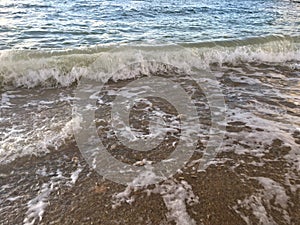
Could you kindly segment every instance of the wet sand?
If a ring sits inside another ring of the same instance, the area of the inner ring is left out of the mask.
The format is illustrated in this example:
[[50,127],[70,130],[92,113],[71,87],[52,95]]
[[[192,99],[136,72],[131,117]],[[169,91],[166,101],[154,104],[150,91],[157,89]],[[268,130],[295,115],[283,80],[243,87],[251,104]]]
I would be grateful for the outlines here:
[[[104,179],[94,171],[90,169],[73,142],[68,145],[65,149],[43,157],[28,157],[1,168],[1,186],[14,183],[13,187],[1,191],[2,197],[9,192],[13,195],[19,195],[23,197],[12,202],[7,200],[1,203],[1,224],[22,224],[27,210],[26,203],[37,195],[40,185],[58,174],[54,172],[44,177],[37,175],[36,171],[44,166],[50,170],[60,169],[67,178],[79,165],[84,168],[75,184],[70,184],[62,179],[49,196],[43,219],[35,224],[176,224],[167,219],[166,215],[168,211],[161,196],[157,193],[147,196],[146,189],[153,189],[154,185],[130,193],[136,199],[130,204],[125,202],[114,209],[112,200],[115,193],[122,192],[125,187]],[[178,181],[185,180],[190,184],[195,195],[199,197],[199,202],[191,206],[187,205],[187,213],[199,224],[226,224],[231,225],[247,223],[237,214],[237,210],[242,212],[251,219],[252,224],[259,224],[258,219],[252,215],[252,211],[239,206],[238,202],[261,191],[262,187],[258,182],[248,177],[268,177],[277,182],[284,182],[284,172],[288,169],[289,165],[278,160],[278,149],[282,152],[288,151],[276,142],[270,147],[271,151],[265,158],[270,162],[262,169],[246,164],[254,159],[250,156],[239,157],[230,153],[221,153],[217,159],[230,158],[225,164],[211,166],[204,172],[197,172],[191,168],[186,168],[182,174],[178,174],[170,179]],[[287,193],[290,198],[287,210],[291,218],[290,224],[297,224],[300,220],[300,194],[299,189],[294,193]],[[274,219],[277,224],[288,224],[283,218],[282,210],[274,202],[275,198],[271,198],[268,204],[268,212]],[[299,180],[294,180],[295,184],[299,184]],[[234,164],[235,170],[231,169]],[[196,154],[193,159],[197,158]]]
[[[264,224],[300,224],[300,189],[299,159],[300,131],[292,128],[297,127],[300,116],[299,108],[296,103],[298,86],[293,81],[300,74],[287,68],[278,68],[268,65],[235,67],[231,66],[215,69],[223,74],[218,78],[221,82],[227,106],[227,117],[226,132],[220,152],[205,171],[198,171],[198,160],[202,158],[203,144],[199,142],[195,153],[182,171],[165,181],[158,184],[137,188],[132,188],[106,180],[89,166],[81,154],[73,136],[68,137],[58,149],[50,148],[49,153],[36,156],[25,156],[4,165],[0,165],[0,224],[67,224],[99,224],[103,225],[120,224],[189,224],[221,225]],[[175,139],[165,139],[166,146],[160,145],[155,153],[143,154],[134,151],[128,152],[120,145],[116,145],[110,151],[114,156],[127,163],[133,163],[146,157],[154,161],[166,158],[172,148],[167,149]],[[132,115],[132,123],[143,130],[148,126],[134,117],[144,116],[138,107]],[[104,136],[108,123],[99,123],[99,137],[106,137],[107,146],[111,146],[115,139]],[[68,103],[59,105],[56,104],[56,112],[61,112],[62,117],[70,112]],[[175,110],[161,103],[157,104],[171,115]],[[109,109],[98,111],[98,118],[104,118]],[[209,125],[208,116],[202,114],[201,123]],[[53,108],[40,108],[41,112],[47,115]],[[121,83],[111,84],[111,88],[119,87]],[[282,96],[273,93],[277,89],[281,91]],[[198,100],[202,102],[202,95],[198,93]],[[49,90],[55,97],[55,90]],[[266,75],[256,75],[259,71]],[[176,139],[177,132],[172,137]],[[284,78],[277,75],[284,74]],[[285,96],[291,96],[290,100]],[[108,97],[107,102],[112,101]]]

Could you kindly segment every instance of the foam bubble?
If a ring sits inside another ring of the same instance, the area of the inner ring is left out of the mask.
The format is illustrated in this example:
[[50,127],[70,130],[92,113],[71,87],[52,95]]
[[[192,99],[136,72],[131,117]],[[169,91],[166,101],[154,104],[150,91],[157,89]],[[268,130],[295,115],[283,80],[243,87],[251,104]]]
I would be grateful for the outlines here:
[[[116,68],[120,65],[127,66],[122,64],[127,60],[133,64],[136,63],[136,58],[141,63],[137,66],[130,66],[112,77],[115,80],[122,80],[129,79],[142,75],[150,75],[156,72],[161,72],[170,71],[170,67],[147,61],[148,56],[152,55],[157,59],[175,66],[179,68],[184,68],[184,72],[188,72],[195,66],[194,61],[189,58],[181,51],[174,51],[168,46],[132,46],[132,48],[128,47],[121,47],[114,51],[109,51],[105,48],[85,49],[61,52],[33,51],[26,50],[22,51],[7,50],[0,52],[0,81],[2,85],[7,85],[31,87],[40,86],[69,86],[73,84],[83,77],[91,79],[104,80],[110,78],[111,69]],[[227,63],[235,64],[241,62],[277,62],[300,61],[300,48],[298,42],[291,38],[276,38],[268,41],[256,42],[249,44],[245,40],[244,45],[220,45],[216,44],[209,47],[200,44],[186,45],[186,49],[198,55],[202,65],[197,64],[197,68],[209,69],[210,65],[214,63],[221,65]],[[289,66],[297,67],[298,63]]]

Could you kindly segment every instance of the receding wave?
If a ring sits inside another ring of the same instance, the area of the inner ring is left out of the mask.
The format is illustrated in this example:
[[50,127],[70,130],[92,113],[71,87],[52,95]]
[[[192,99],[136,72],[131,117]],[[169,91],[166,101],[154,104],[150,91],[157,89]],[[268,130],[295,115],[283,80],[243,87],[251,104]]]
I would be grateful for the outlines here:
[[[181,66],[188,69],[197,63],[199,67],[207,69],[213,64],[223,65],[224,64],[233,64],[247,62],[269,62],[273,63],[296,62],[300,61],[300,37],[280,36],[268,36],[270,37],[254,38],[239,40],[214,42],[192,43],[187,43],[181,44],[181,48],[172,48],[172,45],[164,45],[116,46],[98,46],[81,49],[76,49],[54,50],[50,51],[44,50],[4,50],[0,52],[0,82],[1,86],[33,87],[38,86],[70,86],[83,77],[94,79],[104,79],[112,77],[110,68],[115,68],[117,64],[120,66],[125,61],[134,63],[147,60],[152,55],[155,59],[166,58],[169,64],[179,68]],[[140,74],[147,74],[161,68],[155,63],[149,63],[134,69],[127,64],[123,66],[129,66],[127,70],[122,70],[122,74],[114,75],[112,78],[116,80],[121,79],[128,79]],[[182,54],[182,48],[184,48],[199,59],[197,62],[193,61],[191,62],[186,54]]]

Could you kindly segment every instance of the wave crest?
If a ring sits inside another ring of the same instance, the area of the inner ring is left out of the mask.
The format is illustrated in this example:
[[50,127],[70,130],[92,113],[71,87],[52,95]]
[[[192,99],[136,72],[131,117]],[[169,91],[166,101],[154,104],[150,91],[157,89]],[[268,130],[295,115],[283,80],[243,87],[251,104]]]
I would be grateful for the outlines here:
[[[75,83],[82,77],[93,79],[108,79],[111,75],[111,69],[121,65],[125,61],[132,58],[132,63],[139,61],[144,61],[151,55],[158,59],[168,57],[168,61],[170,65],[184,67],[187,71],[197,63],[197,67],[208,69],[213,64],[223,65],[224,64],[234,64],[246,62],[261,62],[282,63],[292,61],[300,61],[300,37],[273,36],[264,38],[255,38],[244,40],[227,41],[192,44],[181,45],[199,58],[198,62],[190,61],[187,55],[183,54],[178,48],[174,51],[171,45],[147,46],[133,46],[103,47],[99,46],[83,49],[79,49],[55,51],[49,51],[41,50],[37,51],[23,50],[6,50],[0,52],[0,85],[5,86],[26,87],[31,88],[37,86],[69,86]],[[123,65],[126,69],[122,70],[122,73],[111,77],[115,80],[132,78],[141,74],[149,75],[162,70],[166,72],[171,68],[151,62],[153,63],[144,63],[136,68],[129,65]]]

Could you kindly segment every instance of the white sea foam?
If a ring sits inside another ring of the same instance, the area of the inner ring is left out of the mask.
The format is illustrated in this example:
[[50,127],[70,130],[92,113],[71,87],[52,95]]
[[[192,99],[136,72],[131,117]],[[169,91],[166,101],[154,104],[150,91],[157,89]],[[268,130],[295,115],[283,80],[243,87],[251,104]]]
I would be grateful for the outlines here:
[[[50,194],[58,189],[58,187],[65,186],[74,185],[79,176],[80,173],[83,169],[80,163],[75,170],[71,172],[70,177],[65,176],[62,171],[58,170],[55,172],[55,176],[51,176],[50,180],[47,182],[42,184],[38,193],[34,198],[28,201],[27,206],[27,211],[24,218],[23,223],[25,225],[32,225],[36,223],[36,221],[41,222],[46,209],[49,203]],[[49,172],[47,172],[47,168],[45,166],[37,170],[36,173],[41,176],[45,177],[49,176]],[[13,201],[23,197],[21,196],[17,196],[15,197],[9,197],[8,200]]]
[[[225,63],[254,62],[275,62],[300,61],[300,48],[298,43],[294,42],[291,39],[275,40],[264,43],[257,43],[250,45],[225,47],[216,45],[215,47],[188,46],[186,52],[179,48],[174,52],[170,46],[122,47],[107,52],[98,48],[98,50],[91,53],[91,50],[80,50],[72,52],[58,53],[59,54],[44,52],[1,51],[0,56],[0,82],[5,85],[8,84],[16,86],[34,87],[38,85],[43,86],[69,86],[83,77],[91,79],[102,80],[106,81],[110,76],[115,80],[121,80],[133,78],[142,75],[150,75],[154,73],[173,70],[174,66],[184,71],[189,72],[194,66],[206,69],[213,63],[217,63],[221,65]],[[122,73],[116,73],[115,69],[122,69]],[[158,64],[164,61],[164,65]],[[295,63],[294,67],[298,66]],[[190,57],[193,55],[194,59]]]
[[138,190],[142,190],[148,194],[146,195],[150,195],[153,193],[158,194],[162,197],[168,212],[166,216],[169,221],[174,221],[178,225],[195,225],[196,221],[190,217],[187,211],[187,205],[191,205],[195,204],[199,202],[199,198],[193,193],[192,188],[186,181],[180,181],[169,179],[160,184],[155,184],[154,189],[148,187],[148,183],[153,183],[158,177],[150,170],[145,172],[140,176],[136,178],[130,183],[128,185],[123,192],[117,193],[113,196],[113,210],[120,206],[124,203],[131,204],[135,201],[136,195],[135,197],[134,192]]
[[[227,119],[228,123],[237,121],[244,122],[245,126],[249,126],[251,129],[251,131],[242,131],[226,134],[231,138],[224,143],[227,145],[232,147],[229,148],[234,149],[236,154],[243,154],[248,153],[260,157],[264,156],[264,155],[269,152],[265,149],[267,145],[271,146],[274,140],[281,140],[286,147],[290,147],[292,149],[283,157],[292,163],[293,167],[299,171],[300,166],[300,162],[294,159],[299,158],[299,145],[295,141],[295,140],[292,136],[293,132],[296,130],[299,123],[296,118],[288,114],[284,114],[275,113],[277,116],[281,116],[281,121],[274,121],[263,117],[266,113],[270,112],[270,109],[265,109],[261,107],[257,111],[251,112],[246,106],[245,109],[237,108],[228,112],[228,116]],[[229,143],[231,141],[238,141],[241,145],[237,144]],[[252,146],[249,148],[242,147],[243,145]],[[262,112],[261,116],[256,112]],[[222,149],[225,151],[229,147]],[[260,131],[255,130],[260,128]],[[249,104],[248,107],[252,107]]]
[[[41,184],[40,190],[37,196],[30,200],[27,204],[28,209],[26,213],[26,215],[23,221],[24,225],[34,225],[36,220],[41,221],[43,217],[43,215],[48,204],[48,199],[51,193],[55,188],[56,185],[60,183],[61,180],[65,178],[60,170],[56,170],[56,176],[51,177],[50,181],[45,183]],[[44,167],[43,170],[45,170]]]
[[54,186],[52,182],[48,183],[46,183],[42,185],[40,193],[34,198],[28,202],[28,210],[26,214],[26,216],[23,221],[24,225],[33,225],[37,219],[40,221],[42,220],[42,217],[44,213],[45,209],[47,205],[48,198],[53,189],[53,185]]
[[3,133],[3,137],[0,143],[1,144],[0,153],[1,158],[0,163],[8,163],[14,160],[19,157],[27,155],[36,155],[48,153],[50,148],[58,149],[61,145],[65,143],[65,140],[71,137],[73,133],[72,126],[73,121],[70,121],[63,125],[63,122],[52,123],[48,118],[39,122],[44,122],[44,126],[39,127],[39,129],[34,130],[30,130],[22,125],[14,126],[6,129],[5,133]]
[[[283,186],[273,180],[269,178],[263,177],[252,177],[256,180],[262,185],[263,189],[258,191],[254,194],[248,197],[243,200],[239,200],[237,205],[233,207],[237,213],[241,216],[248,225],[255,224],[250,220],[249,216],[238,210],[239,207],[241,207],[252,212],[252,214],[256,217],[259,222],[258,224],[262,225],[277,224],[272,215],[268,212],[275,210],[280,213],[282,217],[285,220],[286,224],[290,224],[291,220],[290,216],[287,210],[289,197],[287,195],[285,190]],[[274,204],[271,202],[274,201]]]
[[79,165],[77,169],[78,170],[73,171],[71,175],[71,181],[74,185],[75,184],[79,177],[79,174],[82,172],[83,168]]
[[152,173],[151,169],[143,172],[130,183],[127,186],[124,191],[114,194],[113,199],[113,203],[112,205],[113,209],[114,209],[122,204],[126,202],[126,203],[130,204],[135,201],[133,200],[135,199],[133,195],[131,194],[135,191],[142,189],[147,188],[148,185],[155,182],[158,178],[156,174],[153,171]]
[[263,44],[257,44],[245,46],[229,47],[221,47],[221,46],[213,48],[197,48],[193,49],[199,57],[201,57],[206,64],[215,63],[221,64],[226,63],[236,63],[241,61],[246,62],[283,62],[296,60],[300,61],[300,51],[296,43],[294,44],[287,40],[280,42],[273,41]]
[[10,103],[10,98],[13,97],[15,97],[10,95],[6,92],[4,92],[3,94],[2,92],[1,101],[0,109],[7,108],[11,108],[12,103]]
[[188,214],[187,209],[187,205],[191,205],[195,204],[199,202],[199,198],[193,193],[192,188],[186,181],[180,181],[182,182],[168,180],[161,185],[155,187],[152,193],[159,193],[162,197],[164,201],[165,205],[168,210],[167,216],[168,220],[173,221],[178,225],[197,225],[196,221]]

